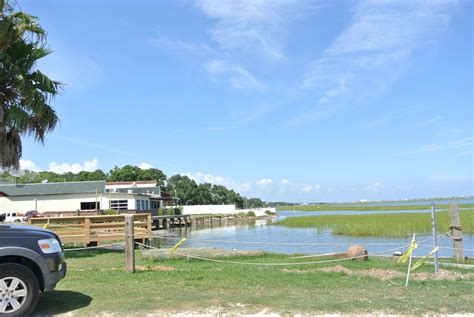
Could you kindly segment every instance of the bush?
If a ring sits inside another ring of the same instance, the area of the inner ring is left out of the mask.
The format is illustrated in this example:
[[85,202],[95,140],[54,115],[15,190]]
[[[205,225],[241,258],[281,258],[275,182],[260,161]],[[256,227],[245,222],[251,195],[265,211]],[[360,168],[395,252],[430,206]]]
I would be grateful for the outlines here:
[[109,209],[107,210],[105,210],[101,213],[104,215],[117,215],[119,214],[117,210]]
[[171,215],[172,213],[173,212],[166,208],[159,208],[158,211],[158,215],[160,216]]
[[249,212],[242,212],[238,213],[238,216],[243,217],[253,217],[255,216],[255,212],[251,211],[247,211]]
[[173,209],[174,215],[182,215],[182,212],[183,208],[181,207],[177,207]]
[[276,215],[276,212],[273,212],[269,210],[267,210],[266,209],[265,214],[270,216],[275,215]]

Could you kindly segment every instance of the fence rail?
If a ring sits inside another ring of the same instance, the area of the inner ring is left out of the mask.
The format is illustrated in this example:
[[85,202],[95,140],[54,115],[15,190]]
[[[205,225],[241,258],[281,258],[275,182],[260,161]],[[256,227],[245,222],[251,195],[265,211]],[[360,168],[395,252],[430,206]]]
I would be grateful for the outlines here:
[[[63,243],[85,243],[89,245],[102,241],[125,240],[126,235],[125,230],[125,215],[104,215],[102,216],[83,216],[65,217],[43,218],[30,218],[28,221],[29,225],[41,227],[47,226],[48,229],[58,234]],[[133,214],[135,239],[144,241],[151,238],[152,232],[152,218],[150,214]]]

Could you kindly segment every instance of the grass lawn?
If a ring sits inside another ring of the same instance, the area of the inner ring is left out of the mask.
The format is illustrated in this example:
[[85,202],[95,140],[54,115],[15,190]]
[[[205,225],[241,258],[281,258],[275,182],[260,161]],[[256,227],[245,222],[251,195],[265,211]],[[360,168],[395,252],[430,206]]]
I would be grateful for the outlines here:
[[[67,254],[69,269],[67,277],[60,282],[56,290],[42,295],[35,314],[47,314],[72,313],[79,316],[88,316],[104,313],[141,316],[150,313],[157,315],[182,312],[219,313],[254,313],[263,311],[285,313],[320,313],[327,312],[360,313],[369,312],[402,313],[419,315],[423,313],[474,312],[473,274],[467,279],[454,281],[442,280],[413,281],[408,289],[404,288],[404,277],[387,280],[372,277],[351,275],[341,272],[322,272],[321,267],[333,267],[338,264],[356,271],[374,268],[387,269],[403,272],[407,266],[397,264],[391,259],[380,259],[372,258],[365,262],[346,261],[337,263],[286,267],[249,266],[181,259],[171,259],[160,262],[144,261],[137,250],[137,265],[156,268],[132,274],[124,272],[124,254],[120,252],[90,251],[80,251]],[[262,257],[232,259],[238,261],[266,263],[299,261],[290,256],[273,254]],[[420,271],[431,271],[432,267],[425,265]],[[466,274],[466,270],[455,269]]]
[[[380,206],[364,205],[363,203],[345,204],[329,204],[307,205],[283,206],[277,208],[277,210],[281,210],[314,211],[341,211],[345,210],[356,211],[392,211],[415,210],[430,210],[431,208],[430,204],[424,205],[406,205],[384,206]],[[457,208],[474,208],[474,204],[460,204]],[[438,209],[447,209],[449,205],[445,204],[437,204],[436,207]]]
[[[334,234],[356,236],[372,236],[405,237],[410,236],[415,232],[418,234],[426,234],[431,233],[431,215],[423,213],[419,214],[415,213],[400,213],[398,214],[380,214],[358,215],[326,215],[316,216],[290,217],[277,222],[275,224],[298,228],[314,228],[322,230],[330,228]],[[459,212],[460,214],[462,228],[464,233],[474,233],[474,210],[464,210]],[[449,226],[450,222],[448,212],[437,212],[437,228],[440,233],[449,231]]]

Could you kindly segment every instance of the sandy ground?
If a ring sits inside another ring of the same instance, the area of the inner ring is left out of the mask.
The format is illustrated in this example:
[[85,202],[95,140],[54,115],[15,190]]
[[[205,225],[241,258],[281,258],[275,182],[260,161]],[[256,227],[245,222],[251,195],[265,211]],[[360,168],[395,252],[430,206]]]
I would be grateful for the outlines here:
[[[310,317],[308,316],[323,317],[334,317],[357,316],[375,317],[416,316],[414,315],[404,315],[388,314],[382,311],[367,313],[357,313],[351,314],[343,313],[320,313],[316,312],[312,313],[305,313],[301,314],[296,312],[286,313],[273,312],[265,309],[257,312],[249,313],[242,312],[242,308],[236,307],[232,309],[219,307],[210,307],[200,311],[187,311],[177,312],[163,311],[146,313],[134,314],[106,313],[102,313],[94,316],[103,317],[120,317],[124,316],[131,317],[160,317],[164,316],[177,317],[183,317],[190,316],[194,317],[227,316],[244,316],[251,317],[262,316],[269,317],[292,316]],[[461,317],[470,317],[474,316],[474,313],[470,314],[438,314],[429,313],[422,315],[415,315],[418,316],[438,316]],[[57,315],[63,317],[71,317],[75,316],[73,312],[67,314]]]
[[[344,273],[348,275],[354,275],[372,277],[377,278],[383,280],[387,280],[395,278],[404,278],[406,274],[398,271],[390,270],[378,269],[356,270],[352,270],[344,267],[340,265],[336,265],[338,266],[318,269],[312,269],[314,270],[326,272],[340,272]],[[470,279],[474,278],[474,273],[462,273],[440,269],[437,274],[425,272],[415,273],[411,273],[410,279],[415,280],[421,281],[430,280],[457,280]],[[302,273],[310,271],[308,270],[299,269],[292,270],[288,269],[284,269],[283,272]]]

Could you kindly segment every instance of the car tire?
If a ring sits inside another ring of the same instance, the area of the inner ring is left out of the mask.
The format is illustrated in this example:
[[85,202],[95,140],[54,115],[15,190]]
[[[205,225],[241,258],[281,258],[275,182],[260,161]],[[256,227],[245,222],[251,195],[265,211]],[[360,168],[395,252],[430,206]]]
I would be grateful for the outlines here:
[[[25,266],[14,263],[9,263],[5,264],[0,264],[0,316],[10,317],[29,316],[35,308],[39,298],[39,284],[37,278],[31,270]],[[12,288],[16,285],[15,289]]]

